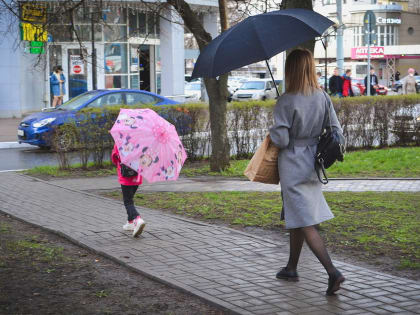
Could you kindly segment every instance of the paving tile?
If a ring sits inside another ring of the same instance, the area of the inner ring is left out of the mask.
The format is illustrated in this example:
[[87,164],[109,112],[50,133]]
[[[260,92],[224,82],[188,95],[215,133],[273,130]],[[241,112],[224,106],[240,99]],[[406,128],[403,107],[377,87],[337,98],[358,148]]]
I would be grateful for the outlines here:
[[[309,250],[303,250],[301,262],[301,281],[297,283],[275,280],[275,274],[279,267],[288,263],[287,244],[278,244],[226,228],[213,226],[198,222],[139,207],[140,212],[147,222],[147,228],[140,238],[134,239],[120,229],[125,220],[121,202],[87,194],[81,191],[92,186],[92,181],[73,180],[65,183],[74,186],[70,189],[41,181],[35,181],[25,176],[7,173],[0,173],[0,211],[25,218],[28,222],[50,229],[59,229],[80,244],[127,263],[131,267],[202,297],[215,304],[220,305],[241,314],[374,314],[396,312],[403,314],[418,312],[420,283],[370,271],[363,268],[340,262],[335,262],[340,269],[351,275],[337,296],[327,298],[324,294],[327,284],[327,275],[319,263]],[[365,186],[374,190],[384,189],[384,184],[351,181],[341,182],[331,181],[338,191]],[[192,184],[201,189],[203,183],[181,180],[185,192]],[[408,183],[389,182],[387,187],[396,188],[397,184],[406,189]],[[233,182],[219,184],[245,187],[249,184]],[[43,206],[46,202],[60,206],[47,208]],[[142,187],[150,190],[162,185]],[[420,180],[414,186],[420,191]]]

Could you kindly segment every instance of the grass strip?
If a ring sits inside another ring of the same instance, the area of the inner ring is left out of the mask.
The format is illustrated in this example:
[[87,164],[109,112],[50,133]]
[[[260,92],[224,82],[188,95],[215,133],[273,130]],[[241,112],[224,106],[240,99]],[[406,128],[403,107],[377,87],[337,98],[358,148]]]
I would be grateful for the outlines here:
[[[395,267],[405,269],[420,269],[420,193],[396,192],[379,193],[375,192],[330,192],[325,194],[327,201],[336,217],[332,220],[322,223],[320,227],[329,247],[340,252],[354,251],[356,256],[369,259],[373,257],[377,258],[384,256],[394,259],[399,262]],[[162,210],[181,215],[207,221],[220,222],[232,225],[261,227],[268,229],[283,229],[284,225],[280,218],[282,200],[279,193],[263,192],[207,192],[189,193],[141,193],[136,195],[135,199],[136,205]],[[110,192],[108,196],[121,199],[121,192]]]
[[[420,178],[420,147],[399,147],[397,148],[392,148],[369,150],[354,151],[346,154],[344,162],[340,162],[336,163],[327,170],[329,178],[365,178],[372,177],[391,178],[395,177],[408,178]],[[244,177],[243,173],[250,160],[232,160],[229,168],[221,173],[215,173],[211,172],[208,164],[201,164],[197,167],[185,167],[182,171],[183,175],[191,177],[207,175],[208,176],[216,175],[230,177]]]
[[70,169],[61,169],[57,166],[38,166],[24,171],[25,174],[33,176],[42,176],[58,178],[65,177],[74,177],[81,176],[86,177],[107,176],[116,174],[115,166],[111,162],[107,161],[108,162],[104,162],[104,168],[98,168],[94,166],[93,162],[89,162],[86,169],[82,169],[81,164],[75,164],[70,166]]
[[[400,148],[393,148],[357,151],[346,154],[344,163],[336,163],[326,171],[330,178],[370,178],[374,177],[389,178],[397,177],[406,178],[420,178],[420,147],[410,147]],[[87,169],[82,169],[80,164],[72,165],[69,170],[61,170],[56,166],[39,166],[25,171],[26,174],[34,176],[59,177],[67,177],[84,176],[89,177],[115,175],[115,166],[110,162],[104,162],[105,167],[100,169],[94,168],[93,163],[89,163]],[[244,177],[243,173],[250,160],[232,160],[229,168],[221,173],[211,172],[207,161],[193,162],[186,162],[180,174],[188,177],[205,176]]]

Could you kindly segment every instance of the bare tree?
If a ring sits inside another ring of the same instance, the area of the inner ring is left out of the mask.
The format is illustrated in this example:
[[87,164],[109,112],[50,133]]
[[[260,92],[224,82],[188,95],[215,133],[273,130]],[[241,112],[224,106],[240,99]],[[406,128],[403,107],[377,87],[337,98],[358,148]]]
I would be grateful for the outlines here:
[[[312,0],[283,0],[282,4],[281,5],[281,9],[287,9],[300,8],[304,9],[313,10],[313,5]],[[297,46],[300,47],[305,48],[309,50],[313,53],[314,52],[315,44],[315,39],[306,42]]]
[[[215,78],[204,78],[205,84],[209,98],[210,123],[211,127],[211,136],[212,152],[210,160],[210,167],[212,171],[219,172],[228,168],[230,156],[230,147],[227,132],[227,127],[226,118],[228,93],[227,84],[228,75],[226,74]],[[183,20],[185,25],[193,34],[201,51],[211,42],[212,38],[210,34],[206,31],[202,22],[200,21],[198,13],[193,11],[190,5],[184,0],[167,0],[167,2],[176,10]],[[222,25],[225,29],[228,27],[225,1],[219,0],[219,12],[223,21]]]

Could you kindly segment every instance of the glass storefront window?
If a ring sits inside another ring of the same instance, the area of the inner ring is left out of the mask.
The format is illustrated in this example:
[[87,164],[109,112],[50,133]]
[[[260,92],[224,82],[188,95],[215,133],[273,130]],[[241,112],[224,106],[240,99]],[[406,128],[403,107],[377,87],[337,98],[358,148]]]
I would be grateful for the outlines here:
[[126,27],[124,26],[108,25],[104,25],[103,29],[104,37],[104,41],[107,42],[114,42],[118,41],[119,42],[123,42],[127,41]]
[[106,89],[119,88],[128,88],[128,75],[105,75],[105,87]]
[[152,13],[147,13],[147,32],[148,36],[153,37],[151,38],[155,37],[155,15]]
[[106,10],[108,11],[103,14],[104,19],[107,24],[126,24],[127,18],[126,20],[127,12],[125,8],[119,8],[117,9],[112,9]]
[[140,87],[139,76],[137,75],[131,75],[130,78],[130,88],[133,89],[139,89]]
[[107,42],[126,42],[127,40],[127,30],[126,26],[109,25],[105,25],[103,29],[104,29],[104,41]]
[[139,13],[138,16],[138,33],[141,34],[147,34],[146,25],[146,14],[144,13]]
[[90,11],[89,8],[85,7],[85,8],[82,7],[74,11],[74,23],[79,24],[83,24],[90,23],[91,17]]
[[[75,30],[81,41],[91,41],[91,25],[75,25]],[[102,26],[100,25],[95,25],[95,41],[102,41]],[[77,38],[75,35],[75,40],[77,40]]]
[[130,73],[138,73],[139,69],[138,64],[139,66],[138,53],[138,45],[130,45]]
[[105,74],[127,74],[127,44],[122,44],[117,43],[113,44],[104,44],[105,52]]
[[155,46],[155,58],[156,66],[155,64],[156,78],[156,93],[159,94],[161,93],[161,61],[160,50],[160,46]]
[[54,42],[69,42],[73,41],[73,36],[71,30],[71,26],[69,25],[53,25],[55,26],[51,27],[50,33]]

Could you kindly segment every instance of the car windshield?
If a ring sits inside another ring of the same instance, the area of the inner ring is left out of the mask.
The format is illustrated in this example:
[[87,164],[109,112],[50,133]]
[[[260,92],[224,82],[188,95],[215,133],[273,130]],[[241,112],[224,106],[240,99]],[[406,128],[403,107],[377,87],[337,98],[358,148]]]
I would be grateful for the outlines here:
[[265,86],[265,82],[253,81],[250,81],[243,83],[239,89],[242,90],[263,90]]
[[196,83],[194,84],[187,84],[185,87],[186,90],[190,90],[199,91],[201,90],[201,85],[200,83]]
[[94,91],[90,92],[84,93],[69,100],[61,105],[56,107],[57,110],[67,110],[69,111],[74,110],[78,108],[85,103],[95,97],[101,92],[99,91]]

